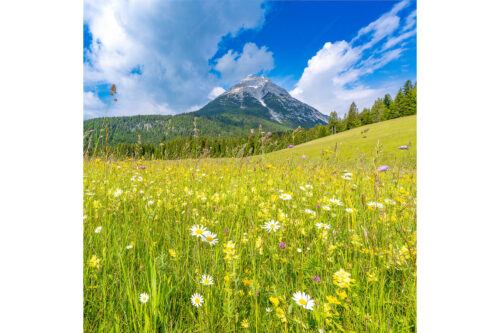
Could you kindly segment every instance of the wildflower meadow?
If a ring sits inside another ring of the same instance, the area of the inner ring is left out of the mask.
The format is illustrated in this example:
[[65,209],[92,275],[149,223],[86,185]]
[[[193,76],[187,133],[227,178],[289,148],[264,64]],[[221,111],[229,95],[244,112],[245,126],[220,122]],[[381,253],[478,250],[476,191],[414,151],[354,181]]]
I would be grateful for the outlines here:
[[90,332],[314,332],[416,332],[416,160],[415,115],[354,129],[268,154],[244,158],[177,160],[139,160],[87,159],[84,164],[84,330]]

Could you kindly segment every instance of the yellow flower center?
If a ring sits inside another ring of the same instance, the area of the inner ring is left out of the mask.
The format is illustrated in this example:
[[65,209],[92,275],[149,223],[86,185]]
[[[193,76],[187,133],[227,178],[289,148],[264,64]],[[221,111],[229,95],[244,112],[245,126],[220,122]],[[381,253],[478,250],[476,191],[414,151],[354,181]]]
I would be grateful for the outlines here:
[[204,232],[200,229],[197,229],[195,232],[196,234],[200,235]]
[[198,304],[200,301],[199,297],[198,299],[197,297],[195,300],[195,304],[196,302]]
[[205,284],[209,284],[211,282],[207,279],[205,279],[204,282]]
[[146,297],[143,297],[143,301],[146,301]]
[[301,305],[306,306],[307,304],[307,303],[304,299],[300,299],[299,302]]
[[213,241],[213,237],[209,236],[206,237],[207,241]]
[[276,227],[274,226],[276,225],[272,224],[269,226],[273,229]]

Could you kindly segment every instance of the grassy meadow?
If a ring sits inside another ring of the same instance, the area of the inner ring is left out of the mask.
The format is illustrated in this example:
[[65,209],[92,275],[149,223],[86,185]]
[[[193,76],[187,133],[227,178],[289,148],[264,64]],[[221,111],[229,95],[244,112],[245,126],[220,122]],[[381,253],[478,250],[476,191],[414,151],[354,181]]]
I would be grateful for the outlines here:
[[[361,127],[270,154],[240,159],[208,159],[165,161],[125,160],[121,161],[87,160],[84,165],[84,331],[90,332],[281,332],[416,332],[416,116],[410,116]],[[405,144],[409,149],[397,149]]]

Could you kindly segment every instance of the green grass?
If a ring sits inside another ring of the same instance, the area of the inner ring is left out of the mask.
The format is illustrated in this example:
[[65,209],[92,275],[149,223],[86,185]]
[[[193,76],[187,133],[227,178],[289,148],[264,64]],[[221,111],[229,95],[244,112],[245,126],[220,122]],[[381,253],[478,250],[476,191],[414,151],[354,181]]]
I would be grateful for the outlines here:
[[374,148],[379,142],[383,150],[382,161],[388,161],[395,157],[400,156],[398,147],[404,145],[411,145],[413,149],[410,152],[410,156],[404,157],[409,161],[415,162],[416,154],[416,116],[408,116],[378,123],[367,125],[326,137],[308,142],[297,146],[292,149],[287,149],[273,152],[264,156],[270,160],[282,160],[290,157],[295,158],[305,155],[310,159],[319,159],[326,153],[333,152],[337,146],[337,154],[341,162],[345,164],[355,164],[359,161],[363,162],[370,159],[373,154]]
[[[337,331],[342,332],[416,331],[416,189],[415,117],[407,117],[366,126],[371,129],[362,135],[363,127],[303,144],[294,148],[250,158],[167,161],[86,161],[84,167],[84,329],[88,332],[231,332],[248,330],[255,332]],[[202,224],[217,235],[218,243],[212,246],[191,234],[189,227]],[[296,291],[304,291],[316,302],[312,311],[303,308],[291,299]],[[348,287],[338,282],[334,273],[347,271],[353,280]],[[282,228],[270,233],[261,227],[270,220],[277,220]],[[195,293],[203,294],[205,302],[198,308],[191,305],[190,296]],[[200,283],[202,273],[214,277],[214,285],[205,286]],[[141,292],[150,295],[147,303],[139,302]],[[390,166],[387,172],[376,172],[382,164]],[[409,151],[396,149],[411,142],[412,146]],[[318,229],[317,223],[330,224],[330,229]],[[339,207],[331,202],[334,197],[344,204]],[[291,200],[281,200],[282,193],[291,195]],[[383,207],[370,207],[369,202],[381,203]],[[234,250],[227,251],[228,241],[234,243]],[[352,180],[345,176],[345,171],[352,172]],[[320,277],[321,281],[312,280],[314,275]],[[101,225],[101,233],[94,232]]]

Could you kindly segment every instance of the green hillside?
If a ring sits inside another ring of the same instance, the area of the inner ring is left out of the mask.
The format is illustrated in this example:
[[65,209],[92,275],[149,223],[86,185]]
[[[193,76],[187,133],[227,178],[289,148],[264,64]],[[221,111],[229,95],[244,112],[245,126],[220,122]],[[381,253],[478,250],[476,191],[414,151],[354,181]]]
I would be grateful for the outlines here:
[[106,118],[95,118],[84,121],[84,134],[91,133],[85,137],[85,144],[91,135],[94,142],[97,140],[97,133],[103,135],[107,124],[109,132],[109,141],[110,145],[122,143],[128,143],[132,144],[138,142],[138,136],[141,136],[141,142],[156,144],[180,137],[187,137],[196,134],[200,136],[215,137],[237,137],[249,134],[251,129],[258,130],[260,124],[264,132],[278,132],[289,130],[294,128],[286,126],[264,119],[252,114],[247,115],[236,112],[225,112],[212,115],[200,115],[196,113],[189,113],[172,116],[160,115],[147,115],[129,116]]
[[[381,122],[360,127],[340,133],[315,140],[296,146],[291,149],[286,149],[255,157],[271,162],[282,161],[306,161],[326,159],[336,159],[340,164],[349,165],[361,165],[376,158],[376,148],[379,143],[379,155],[376,161],[380,165],[396,159],[398,163],[403,163],[413,167],[416,165],[416,116],[414,115]],[[408,145],[411,149],[401,151],[398,147],[404,145]],[[307,156],[304,160],[300,157]],[[401,157],[404,152],[404,159]]]

